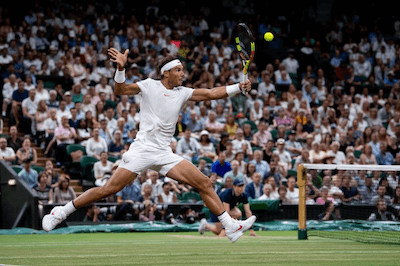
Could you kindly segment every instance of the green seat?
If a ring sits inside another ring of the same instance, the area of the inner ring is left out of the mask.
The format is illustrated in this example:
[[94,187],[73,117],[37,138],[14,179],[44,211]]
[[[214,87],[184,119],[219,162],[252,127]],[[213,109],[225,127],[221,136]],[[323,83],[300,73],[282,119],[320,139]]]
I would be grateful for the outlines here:
[[85,156],[86,154],[86,150],[85,146],[78,144],[71,144],[66,147],[67,154],[69,155],[73,152],[78,150],[82,150]]
[[275,128],[274,130],[271,130],[270,132],[273,139],[274,140],[276,140],[276,135],[277,137],[278,132]]
[[296,179],[297,177],[297,171],[295,170],[288,170],[288,176],[291,175],[293,175]]
[[55,88],[55,82],[51,81],[47,81],[43,83],[44,88],[47,89],[51,90]]
[[114,163],[119,159],[117,158],[112,156],[108,156],[108,161],[110,161]]
[[12,168],[15,172],[16,174],[20,174],[19,173],[23,168],[19,166],[12,166]]
[[205,160],[207,164],[212,164],[213,162],[213,160],[211,158],[207,157],[200,157],[199,159],[198,157],[197,164],[200,159],[204,159]]
[[85,155],[81,158],[80,163],[82,171],[82,179],[87,181],[92,182],[94,181],[94,175],[92,171],[94,163],[98,161],[98,159],[94,157],[86,155]]
[[31,168],[35,170],[39,173],[45,170],[45,168],[40,166],[32,165],[31,164]]
[[7,139],[9,138],[9,135],[4,133],[2,133],[1,132],[0,137],[3,137]]
[[186,192],[182,194],[182,201],[185,202],[201,202],[202,200],[202,199],[199,193],[193,192]]
[[292,165],[292,170],[295,165],[296,159],[292,159],[291,163]]
[[361,154],[362,154],[362,151],[358,150],[355,150],[354,152],[354,156],[359,159]]

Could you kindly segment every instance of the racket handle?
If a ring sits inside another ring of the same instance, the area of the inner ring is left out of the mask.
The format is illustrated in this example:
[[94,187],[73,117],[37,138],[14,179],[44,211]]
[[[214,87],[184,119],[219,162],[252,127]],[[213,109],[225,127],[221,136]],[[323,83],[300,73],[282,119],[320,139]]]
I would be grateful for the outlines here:
[[[243,82],[247,82],[246,81],[248,78],[248,74],[244,74],[243,78]],[[246,92],[248,91],[244,90],[241,92],[245,95],[248,93]]]

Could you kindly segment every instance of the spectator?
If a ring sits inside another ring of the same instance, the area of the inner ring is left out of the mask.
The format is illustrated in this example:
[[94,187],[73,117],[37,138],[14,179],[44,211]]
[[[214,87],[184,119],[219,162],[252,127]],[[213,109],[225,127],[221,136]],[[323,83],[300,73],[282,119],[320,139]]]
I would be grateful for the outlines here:
[[37,184],[38,180],[37,181],[38,175],[37,171],[31,168],[31,159],[28,158],[23,160],[23,168],[18,174],[18,175],[22,180],[26,182],[28,186],[32,188]]
[[41,100],[37,102],[39,103],[38,104],[34,117],[34,128],[36,133],[35,136],[35,142],[37,146],[41,146],[42,142],[44,141],[46,129],[45,125],[45,121],[48,117],[49,119],[49,114],[47,106],[45,100]]
[[380,151],[376,156],[377,163],[380,165],[392,165],[394,159],[393,155],[389,152],[387,150],[387,143],[385,142],[380,142],[379,149]]
[[16,157],[18,158],[18,164],[22,164],[26,159],[29,159],[32,164],[36,164],[37,162],[37,154],[36,150],[31,147],[31,142],[29,138],[25,138],[22,143],[22,147],[18,149],[16,153]]
[[205,159],[201,158],[198,161],[198,167],[197,167],[200,171],[201,172],[205,175],[208,176],[210,176],[211,172],[208,166],[207,167],[207,163]]
[[291,204],[291,203],[286,196],[287,192],[287,187],[282,185],[278,187],[279,200],[280,200],[282,204]]
[[394,214],[388,211],[387,210],[387,204],[385,200],[381,199],[376,202],[376,211],[374,212],[369,216],[368,221],[397,221],[397,219]]
[[257,131],[253,136],[253,138],[251,142],[250,142],[253,146],[260,147],[260,148],[265,146],[266,143],[270,140],[272,140],[272,136],[270,132],[268,131],[268,127],[263,120],[260,120],[258,124],[257,125]]
[[380,200],[384,200],[386,204],[387,205],[391,205],[391,197],[387,195],[386,194],[386,187],[383,185],[379,185],[377,189],[377,195],[373,196],[371,200],[370,204],[375,205]]
[[5,161],[7,164],[12,165],[16,159],[17,158],[15,153],[13,149],[11,147],[7,147],[7,142],[6,138],[2,137],[0,137],[0,160]]
[[281,138],[277,140],[277,148],[273,153],[277,154],[279,157],[281,163],[284,164],[286,169],[292,169],[292,159],[288,151],[285,150],[285,140]]
[[294,176],[289,176],[287,182],[287,188],[286,197],[288,200],[290,204],[298,204],[299,202],[299,189],[295,187],[296,185],[296,180]]
[[212,164],[211,171],[215,173],[220,177],[224,177],[225,173],[231,171],[231,167],[230,163],[226,161],[226,156],[225,151],[219,152],[218,159]]
[[43,206],[47,204],[52,196],[52,195],[49,194],[52,193],[51,186],[48,185],[48,176],[46,172],[40,172],[38,175],[38,183],[33,186],[32,189],[37,193],[38,197],[39,216],[41,219],[44,215],[43,210]]
[[62,203],[64,204],[76,198],[76,195],[74,190],[70,185],[70,178],[68,175],[62,174],[59,179],[58,186],[59,187],[55,187],[52,200],[49,201],[49,203]]
[[268,163],[264,160],[262,158],[263,155],[261,150],[256,150],[254,153],[254,159],[248,163],[254,164],[256,168],[256,172],[260,173],[263,178],[265,177],[268,172],[270,172],[270,167]]
[[70,127],[68,117],[64,115],[61,119],[61,125],[56,128],[54,132],[54,136],[57,142],[56,151],[56,162],[60,164],[67,162],[67,158],[66,147],[71,144],[74,144],[76,137],[77,137],[75,129]]
[[29,97],[29,93],[25,88],[25,84],[23,81],[19,81],[17,90],[14,91],[11,98],[12,100],[12,107],[11,112],[15,121],[15,125],[18,127],[20,123],[22,111],[22,101]]
[[209,136],[209,132],[205,130],[202,130],[199,137],[200,139],[199,144],[202,152],[201,157],[207,157],[214,161],[216,158],[216,151],[214,145],[211,141],[210,137]]
[[102,151],[108,152],[108,146],[105,140],[99,136],[100,130],[99,128],[94,128],[92,132],[92,137],[87,141],[86,148],[87,155],[90,156],[94,157],[100,160],[100,155]]
[[361,196],[357,188],[358,187],[351,186],[351,175],[347,172],[343,174],[342,181],[342,185],[341,189],[343,193],[342,201],[346,203],[353,203],[357,202],[361,200]]
[[9,134],[9,138],[7,138],[7,146],[10,147],[16,152],[22,147],[22,139],[18,137],[18,133],[17,126],[11,126],[9,130],[10,136]]
[[161,203],[167,204],[172,203],[176,203],[178,202],[177,195],[176,196],[175,192],[171,191],[171,184],[168,182],[164,182],[164,183],[162,186],[163,191],[158,195],[158,202]]
[[202,154],[203,152],[199,143],[195,138],[191,137],[191,131],[188,127],[184,132],[184,136],[179,140],[177,144],[176,153],[181,156],[190,161],[195,160],[193,161],[197,161],[198,156]]
[[2,91],[3,99],[2,112],[2,116],[5,117],[6,117],[8,108],[9,108],[12,102],[12,98],[13,92],[17,90],[18,89],[18,85],[17,78],[15,74],[11,74],[9,77],[9,81],[4,83]]
[[262,200],[275,200],[279,199],[279,195],[276,193],[272,193],[273,191],[272,186],[268,183],[263,186],[263,194],[257,199]]
[[159,177],[159,173],[153,170],[148,170],[148,174],[147,174],[149,178],[150,179],[146,180],[146,183],[151,185],[152,189],[152,193],[151,196],[155,199],[153,200],[158,201],[158,197],[162,192],[163,190],[162,185],[163,187],[163,182]]
[[243,180],[245,181],[244,175],[239,172],[239,162],[235,160],[234,160],[230,162],[231,168],[232,170],[229,171],[225,173],[223,177],[223,178],[224,183],[227,177],[231,177],[233,181],[238,178]]
[[235,117],[233,113],[228,113],[226,121],[223,128],[223,132],[227,132],[230,140],[234,139],[235,133],[238,128],[239,128],[239,124],[235,121]]
[[335,205],[329,200],[325,202],[324,207],[324,212],[318,215],[318,220],[321,221],[337,220],[340,218],[334,213],[335,209]]
[[260,174],[256,172],[256,173],[253,174],[252,178],[252,182],[246,185],[245,189],[245,193],[249,198],[256,199],[260,198],[263,193],[263,185],[261,182],[262,179]]
[[100,153],[100,160],[94,163],[93,167],[94,171],[94,176],[96,180],[95,185],[99,187],[103,186],[111,177],[111,175],[113,164],[112,162],[108,160],[108,155],[106,151],[104,151]]
[[301,155],[303,149],[302,148],[301,144],[295,139],[296,135],[296,131],[292,130],[289,133],[288,137],[289,137],[285,144],[285,149],[288,151],[291,158],[295,159],[300,155]]
[[333,161],[334,164],[344,164],[346,160],[346,156],[345,156],[344,152],[343,152],[339,150],[340,146],[339,142],[335,141],[331,143],[331,148],[326,155],[331,156],[334,158]]
[[371,164],[376,165],[377,163],[376,157],[375,156],[372,152],[372,147],[370,143],[367,143],[364,148],[364,152],[360,155],[360,164]]
[[117,129],[114,133],[114,137],[112,142],[109,144],[108,149],[108,154],[116,158],[119,158],[120,151],[124,149],[124,144],[123,142],[121,130]]
[[253,151],[252,151],[250,142],[244,139],[244,137],[243,130],[240,128],[238,128],[235,133],[235,138],[232,140],[233,150],[236,153],[240,151],[244,153],[245,157],[251,160],[253,156]]
[[376,190],[373,185],[372,177],[370,176],[366,176],[365,181],[365,185],[364,187],[360,189],[360,194],[362,198],[362,203],[365,204],[371,204],[371,201],[373,197],[377,194]]

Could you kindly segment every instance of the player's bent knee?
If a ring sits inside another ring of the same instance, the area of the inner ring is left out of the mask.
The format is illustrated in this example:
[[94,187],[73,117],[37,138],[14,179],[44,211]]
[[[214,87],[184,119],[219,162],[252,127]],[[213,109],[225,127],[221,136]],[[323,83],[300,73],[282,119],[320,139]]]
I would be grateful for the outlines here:
[[212,186],[211,180],[205,176],[204,177],[200,182],[200,184],[198,188],[196,188],[200,191],[206,191],[210,189],[212,190],[213,189]]

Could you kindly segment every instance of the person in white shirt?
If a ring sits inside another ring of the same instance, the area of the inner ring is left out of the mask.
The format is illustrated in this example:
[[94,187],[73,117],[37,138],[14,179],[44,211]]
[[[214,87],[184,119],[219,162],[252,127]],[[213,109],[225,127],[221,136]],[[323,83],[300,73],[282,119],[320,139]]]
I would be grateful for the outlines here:
[[286,72],[290,74],[297,74],[297,71],[299,67],[299,63],[298,62],[294,57],[294,50],[290,49],[289,50],[289,56],[282,61],[282,65],[283,63],[285,66]]
[[339,150],[340,146],[339,142],[338,141],[334,141],[331,145],[331,150],[328,151],[328,156],[330,156],[334,157],[333,163],[338,164],[344,164],[346,160],[346,158],[345,154],[341,151]]
[[93,167],[94,171],[94,177],[96,178],[95,183],[96,186],[103,186],[108,180],[111,176],[111,175],[113,164],[112,162],[108,160],[108,155],[107,151],[103,151],[100,155],[100,160],[94,163]]
[[107,84],[107,78],[103,76],[100,80],[100,83],[95,86],[95,89],[98,94],[99,94],[102,92],[104,92],[106,95],[106,100],[116,101],[115,100],[115,96],[113,90],[111,86]]
[[262,195],[257,199],[260,200],[275,200],[279,199],[279,194],[277,193],[272,193],[273,191],[272,186],[269,184],[265,184],[263,188],[263,195]]
[[267,72],[263,72],[262,79],[263,80],[258,86],[258,97],[262,97],[265,99],[268,97],[270,92],[274,92],[276,91],[275,86],[271,81],[271,77],[270,76]]
[[364,78],[368,78],[372,70],[372,68],[371,64],[367,59],[366,61],[364,55],[360,54],[358,58],[358,60],[353,62],[354,71],[354,75],[356,76],[360,76]]
[[61,124],[61,118],[64,116],[66,116],[68,119],[72,117],[71,116],[70,111],[66,109],[67,104],[65,100],[62,99],[59,103],[59,109],[57,111],[57,115],[58,123]]
[[285,145],[285,140],[282,138],[281,138],[277,140],[277,149],[272,153],[278,154],[279,156],[279,160],[280,162],[285,164],[287,170],[292,168],[292,159],[289,152],[285,150],[284,151]]
[[9,77],[9,82],[5,83],[2,90],[3,100],[2,115],[5,116],[6,116],[6,112],[9,104],[11,104],[12,100],[12,95],[14,91],[18,89],[18,85],[16,76],[15,74],[11,74]]
[[50,99],[49,91],[48,90],[44,88],[44,84],[43,80],[39,80],[37,81],[36,92],[36,97],[35,99],[39,102],[40,100],[44,100],[46,101]]
[[2,137],[0,139],[0,160],[4,160],[6,162],[10,165],[15,161],[16,157],[16,155],[14,151],[11,147],[7,147],[7,142],[6,138]]
[[122,190],[127,184],[137,177],[143,170],[152,169],[168,177],[196,188],[200,193],[205,204],[218,218],[224,227],[227,236],[233,243],[242,236],[244,231],[249,230],[257,218],[253,216],[244,221],[236,221],[229,215],[220,199],[213,189],[209,178],[201,173],[192,163],[173,153],[170,145],[176,126],[179,114],[189,100],[200,101],[224,98],[238,93],[242,90],[251,91],[251,82],[247,80],[238,84],[207,89],[193,89],[181,86],[185,72],[179,59],[172,56],[167,56],[160,61],[157,70],[161,75],[161,80],[148,79],[135,83],[125,84],[125,71],[124,67],[127,63],[128,49],[121,53],[113,47],[107,50],[112,62],[117,63],[115,91],[117,95],[123,94],[134,95],[140,92],[142,96],[141,101],[141,114],[140,129],[136,136],[135,141],[130,146],[129,150],[123,154],[122,161],[113,175],[105,185],[88,190],[72,201],[63,206],[55,207],[48,215],[44,216],[42,224],[44,230],[49,231],[53,229],[77,209]]
[[99,136],[100,130],[99,128],[94,128],[92,133],[92,137],[88,139],[88,140],[86,144],[86,152],[88,156],[91,156],[96,158],[100,160],[100,156],[101,152],[105,151],[108,152],[108,147],[107,143],[105,139]]
[[33,121],[35,117],[35,114],[37,109],[38,103],[35,98],[36,94],[36,90],[33,90],[29,91],[29,95],[30,96],[23,100],[21,106],[22,106],[23,120],[22,127],[24,128],[23,132],[25,133],[29,133]]
[[287,190],[286,197],[292,205],[293,204],[298,204],[299,202],[299,189],[295,187],[296,185],[296,181],[294,176],[290,176],[287,181]]

